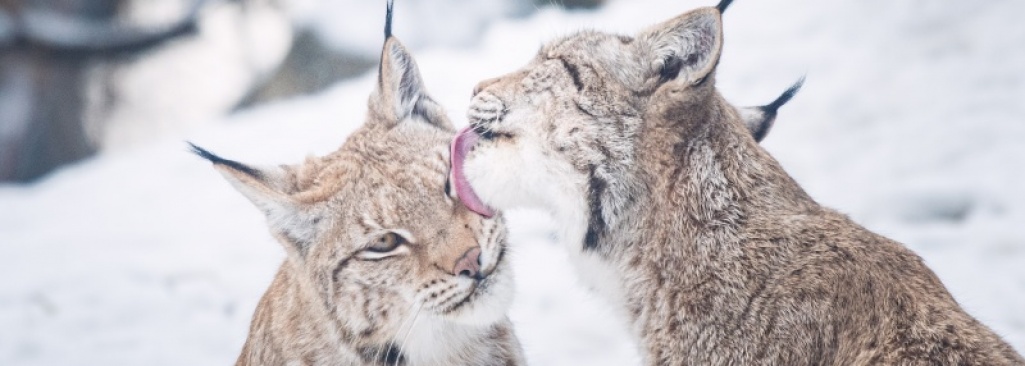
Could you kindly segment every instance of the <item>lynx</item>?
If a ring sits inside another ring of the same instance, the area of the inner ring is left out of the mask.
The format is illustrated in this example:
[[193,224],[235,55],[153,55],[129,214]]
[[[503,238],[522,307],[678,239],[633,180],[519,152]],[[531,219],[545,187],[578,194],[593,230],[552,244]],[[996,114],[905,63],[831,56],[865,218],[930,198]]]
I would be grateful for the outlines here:
[[449,174],[448,144],[455,132],[441,107],[426,94],[415,61],[387,29],[377,88],[370,98],[367,120],[336,152],[295,165],[260,168],[225,159],[196,146],[193,151],[210,162],[231,184],[265,214],[272,233],[283,246],[288,256],[256,309],[250,333],[236,365],[523,365],[520,345],[505,314],[513,292],[512,272],[505,258],[506,231],[501,218],[483,218],[465,208],[446,190]]
[[730,2],[726,0],[714,7],[696,9],[631,36],[586,31],[547,43],[530,63],[518,71],[478,84],[468,114],[472,126],[460,132],[453,142],[453,182],[461,200],[484,217],[494,214],[493,208],[536,207],[548,210],[564,228],[561,236],[582,279],[612,303],[627,318],[647,365],[1023,365],[1025,361],[1002,339],[964,311],[917,255],[898,243],[864,229],[845,216],[816,203],[755,140],[765,130],[748,128],[741,110],[728,103],[715,88],[715,72],[722,46],[722,12]]

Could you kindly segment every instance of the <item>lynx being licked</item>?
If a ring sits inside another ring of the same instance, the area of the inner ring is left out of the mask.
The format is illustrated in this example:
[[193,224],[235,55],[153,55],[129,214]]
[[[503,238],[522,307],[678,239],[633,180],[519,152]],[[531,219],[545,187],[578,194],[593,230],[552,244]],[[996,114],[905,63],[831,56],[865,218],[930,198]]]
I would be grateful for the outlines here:
[[843,215],[816,203],[755,140],[766,132],[745,122],[746,113],[728,103],[715,88],[715,72],[722,47],[722,12],[731,1],[725,0],[719,6],[697,9],[631,36],[585,31],[545,44],[535,58],[520,70],[478,84],[468,114],[471,125],[453,140],[453,183],[462,201],[485,217],[494,213],[491,208],[536,207],[550,211],[563,229],[561,237],[582,280],[606,298],[627,318],[647,365],[1024,365],[1025,361],[999,336],[965,312],[921,259],[901,244],[866,230]]
[[387,29],[376,91],[370,97],[366,122],[336,151],[324,157],[310,157],[303,164],[275,167],[253,167],[222,158],[194,145],[194,152],[207,159],[240,192],[265,214],[271,230],[288,255],[255,311],[249,336],[236,365],[439,365],[523,365],[520,346],[505,313],[511,301],[513,286],[510,268],[505,259],[506,230],[501,218],[482,218],[464,207],[446,192],[449,170],[448,143],[455,132],[440,106],[426,94],[414,59]]

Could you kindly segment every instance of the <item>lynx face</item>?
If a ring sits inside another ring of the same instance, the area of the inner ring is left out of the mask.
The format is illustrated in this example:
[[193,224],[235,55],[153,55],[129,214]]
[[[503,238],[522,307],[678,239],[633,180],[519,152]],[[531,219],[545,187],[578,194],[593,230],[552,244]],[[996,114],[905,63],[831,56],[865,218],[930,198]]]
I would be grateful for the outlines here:
[[503,320],[514,290],[510,269],[505,260],[506,231],[501,217],[485,218],[472,212],[448,194],[449,158],[448,144],[454,132],[441,107],[425,93],[415,62],[396,39],[391,38],[385,44],[378,89],[371,97],[367,123],[353,134],[339,150],[325,157],[311,158],[299,165],[257,168],[221,158],[197,147],[195,152],[208,159],[242,193],[266,214],[271,231],[287,250],[289,264],[305,277],[301,279],[322,302],[328,314],[334,317],[342,329],[353,329],[362,340],[394,341],[414,317],[433,319],[428,322],[449,322],[485,326]]
[[[584,247],[593,247],[602,227],[645,189],[637,176],[635,160],[645,128],[644,120],[656,115],[680,113],[698,108],[714,93],[713,71],[721,48],[721,18],[718,9],[704,8],[685,14],[632,37],[594,32],[583,32],[546,44],[534,59],[520,71],[479,83],[468,114],[472,127],[455,140],[477,140],[464,156],[456,156],[455,165],[461,165],[465,180],[456,179],[457,189],[471,208],[477,200],[503,209],[523,205],[548,208],[561,216],[573,218],[586,233]],[[472,188],[460,187],[467,181]]]
[[500,218],[486,219],[470,211],[446,194],[448,173],[446,143],[452,136],[450,130],[432,130],[416,125],[419,121],[406,121],[410,125],[375,131],[359,136],[372,142],[350,151],[343,150],[334,161],[324,162],[321,171],[311,181],[329,182],[340,175],[356,178],[349,181],[334,182],[336,191],[311,203],[304,213],[312,230],[306,232],[282,230],[278,238],[299,248],[295,257],[302,261],[329,304],[337,308],[337,313],[364,313],[367,330],[387,326],[376,322],[383,319],[400,320],[414,315],[402,315],[418,311],[461,323],[487,325],[503,318],[511,297],[511,276],[504,259],[506,230]]

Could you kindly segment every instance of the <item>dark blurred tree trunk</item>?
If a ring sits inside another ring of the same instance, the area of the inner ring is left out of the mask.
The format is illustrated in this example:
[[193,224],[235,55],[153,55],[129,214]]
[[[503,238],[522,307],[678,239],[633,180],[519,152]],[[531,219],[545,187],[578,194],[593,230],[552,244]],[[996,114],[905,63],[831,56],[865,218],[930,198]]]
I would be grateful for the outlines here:
[[[22,38],[14,40],[0,51],[0,66],[4,68],[0,80],[3,84],[0,95],[5,100],[0,111],[0,137],[0,180],[27,181],[41,176],[55,167],[92,155],[97,150],[88,140],[81,122],[83,102],[82,81],[89,58],[88,54],[74,53],[61,54],[60,50],[47,49]],[[2,0],[3,9],[12,19],[26,10],[42,8],[66,14],[75,14],[93,19],[108,19],[115,14],[116,1],[50,0]]]
[[[89,141],[81,123],[83,103],[82,83],[88,58],[78,55],[62,55],[58,52],[32,47],[19,47],[19,49],[0,55],[0,63],[5,69],[3,81],[6,89],[0,98],[13,98],[8,107],[1,111],[5,133],[0,151],[0,180],[27,181],[45,174],[53,168],[92,155],[97,150]],[[14,103],[27,103],[19,106]],[[8,109],[21,109],[14,112]]]

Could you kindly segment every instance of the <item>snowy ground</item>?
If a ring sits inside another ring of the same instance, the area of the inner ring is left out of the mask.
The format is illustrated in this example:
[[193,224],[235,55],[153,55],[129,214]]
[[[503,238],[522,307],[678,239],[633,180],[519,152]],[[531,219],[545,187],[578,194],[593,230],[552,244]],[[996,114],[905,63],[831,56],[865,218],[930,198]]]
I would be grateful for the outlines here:
[[[1025,29],[1019,22],[1025,3],[1017,0],[959,2],[863,0],[736,1],[725,18],[727,36],[718,84],[726,96],[740,105],[766,102],[802,74],[810,76],[805,90],[785,109],[765,145],[819,201],[848,213],[869,227],[905,243],[923,256],[970,312],[1025,353],[1025,189]],[[153,146],[91,159],[30,186],[0,186],[0,365],[223,365],[233,363],[246,334],[249,316],[284,254],[265,231],[261,216],[205,163],[186,153],[183,139],[187,138],[226,156],[253,163],[289,163],[334,149],[361,120],[373,79],[369,75],[311,97],[258,108],[185,136],[173,136]],[[577,288],[548,220],[533,212],[512,212],[511,227],[519,290],[512,314],[532,365],[636,365],[636,352],[603,304]],[[474,82],[512,70],[528,60],[544,40],[582,27],[629,32],[710,1],[620,0],[593,14],[544,10],[529,18],[492,24],[477,48],[424,48],[417,55],[429,87],[460,125]]]

